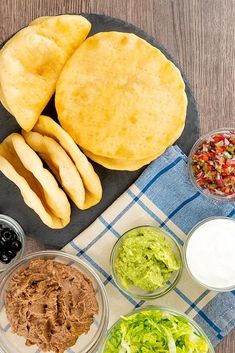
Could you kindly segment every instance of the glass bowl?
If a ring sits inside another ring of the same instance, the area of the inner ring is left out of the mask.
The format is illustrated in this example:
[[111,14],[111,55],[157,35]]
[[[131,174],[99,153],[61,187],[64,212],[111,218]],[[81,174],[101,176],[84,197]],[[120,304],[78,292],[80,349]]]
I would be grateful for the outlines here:
[[[170,234],[166,232],[161,228],[156,227],[148,225],[142,225],[144,226],[139,226],[129,230],[122,235],[117,241],[114,245],[111,253],[110,260],[111,273],[116,284],[120,289],[131,297],[143,300],[150,300],[158,298],[163,296],[175,287],[179,280],[181,276],[182,272],[182,262],[183,264],[181,248],[175,239]],[[118,253],[123,241],[130,231],[142,228],[147,228],[157,229],[166,239],[171,245],[174,253],[178,261],[180,266],[178,271],[174,271],[164,287],[159,288],[154,291],[147,291],[133,286],[126,288],[123,284],[121,279],[118,275],[115,269],[115,261],[118,255]]]
[[227,220],[231,221],[235,223],[235,219],[229,217],[225,217],[216,216],[212,217],[209,217],[201,221],[194,226],[188,234],[185,242],[183,248],[183,258],[185,266],[188,272],[192,279],[193,280],[202,286],[210,290],[218,292],[228,292],[234,290],[235,290],[235,278],[234,281],[234,286],[228,287],[219,288],[217,287],[213,287],[203,282],[193,274],[190,268],[187,258],[187,250],[190,240],[192,236],[198,228],[207,223],[213,220],[220,219]]
[[6,270],[11,265],[14,263],[23,256],[24,251],[25,247],[25,243],[26,239],[25,234],[21,226],[12,218],[8,216],[1,214],[0,215],[0,224],[9,228],[13,230],[16,234],[22,245],[22,247],[20,251],[16,254],[15,258],[12,259],[10,263],[6,264],[0,262],[0,273]]
[[[186,315],[173,309],[166,307],[154,305],[153,307],[152,305],[144,308],[138,309],[137,309],[126,315],[123,317],[128,317],[136,313],[145,311],[150,310],[159,310],[163,312],[169,313],[171,315],[176,316],[180,316],[187,320],[188,322],[195,331],[197,333],[200,335],[204,336],[208,345],[208,352],[206,353],[215,353],[214,349],[209,339],[200,326],[194,321]],[[108,331],[102,342],[98,351],[98,353],[104,353],[106,345],[112,331],[115,327],[115,326],[119,324],[122,319],[121,317]]]
[[39,352],[37,345],[28,347],[25,344],[25,338],[17,335],[12,332],[6,316],[5,307],[5,301],[8,284],[15,272],[27,266],[30,261],[34,259],[53,259],[61,263],[68,264],[76,268],[89,277],[93,284],[96,294],[96,298],[99,305],[99,312],[95,317],[94,322],[90,328],[89,332],[80,336],[77,341],[76,345],[67,350],[66,352],[83,353],[92,353],[96,351],[99,344],[106,332],[108,323],[109,313],[108,301],[106,291],[102,282],[99,277],[89,265],[75,256],[59,251],[42,251],[30,254],[23,259],[19,261],[7,270],[3,279],[0,284],[0,352],[7,353],[26,353]]
[[199,146],[200,145],[205,141],[209,139],[212,136],[218,134],[230,134],[235,132],[235,128],[222,128],[220,129],[214,130],[200,137],[193,146],[190,152],[188,159],[188,172],[190,180],[194,187],[201,193],[206,196],[215,201],[226,201],[235,202],[235,194],[229,195],[218,195],[209,191],[208,189],[205,189],[200,186],[196,180],[193,174],[192,167],[192,157],[196,151]]

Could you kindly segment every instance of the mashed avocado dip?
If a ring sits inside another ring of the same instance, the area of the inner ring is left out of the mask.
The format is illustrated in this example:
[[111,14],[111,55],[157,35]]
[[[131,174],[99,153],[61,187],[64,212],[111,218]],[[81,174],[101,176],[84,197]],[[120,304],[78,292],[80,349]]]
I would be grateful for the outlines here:
[[174,253],[172,245],[165,237],[161,229],[149,226],[143,226],[131,230],[124,235],[122,242],[118,250],[118,253],[114,263],[114,268],[124,287],[134,286],[147,291],[153,291],[159,288],[164,287],[167,281],[171,276],[173,272],[179,270],[180,265]]

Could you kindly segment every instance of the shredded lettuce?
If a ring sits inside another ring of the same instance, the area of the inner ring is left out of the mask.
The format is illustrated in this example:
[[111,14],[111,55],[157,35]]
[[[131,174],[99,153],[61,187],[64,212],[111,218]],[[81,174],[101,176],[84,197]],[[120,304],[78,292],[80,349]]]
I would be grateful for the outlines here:
[[177,316],[158,310],[144,310],[127,317],[122,317],[119,323],[112,329],[105,346],[104,353],[185,353],[208,353],[208,345],[205,337],[202,336],[197,333],[185,317]]

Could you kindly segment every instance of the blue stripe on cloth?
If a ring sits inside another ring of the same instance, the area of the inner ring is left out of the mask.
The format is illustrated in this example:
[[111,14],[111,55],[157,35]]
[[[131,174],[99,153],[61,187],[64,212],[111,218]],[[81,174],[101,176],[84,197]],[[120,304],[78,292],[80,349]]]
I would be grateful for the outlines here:
[[169,171],[171,169],[175,167],[182,159],[182,157],[177,157],[174,161],[164,168],[157,173],[146,185],[141,191],[143,193],[145,193],[152,185],[157,179],[165,173]]
[[195,304],[197,305],[200,301],[206,297],[210,292],[211,291],[207,290],[203,292],[192,304],[185,312],[187,314],[189,314],[191,311],[195,306]]
[[88,245],[81,250],[82,254],[83,253],[90,249],[97,241],[103,237],[107,231],[108,229],[106,228],[96,236]]
[[112,224],[108,223],[103,217],[104,216],[100,216],[99,219],[103,225],[105,225],[108,230],[110,230],[118,239],[120,236],[120,234],[113,228]]
[[39,349],[37,349],[35,353],[41,353],[41,350]]
[[112,281],[112,277],[110,274],[103,283],[105,286],[111,281]]
[[[207,317],[207,315],[200,309],[195,305],[194,308],[195,311],[209,324],[211,328],[213,328],[216,333],[217,331],[217,336],[219,339],[223,339],[223,336],[220,334],[222,330],[214,323],[213,323],[211,319]],[[176,287],[173,290],[186,302],[191,306],[194,304],[187,296]]]
[[[151,216],[156,222],[160,224],[162,223],[162,219],[161,219],[147,206],[140,200],[142,199],[138,199],[136,202],[137,204],[141,206],[141,208]],[[182,245],[183,245],[183,241],[174,233],[173,233],[166,224],[165,227],[169,232],[173,234],[174,238]],[[128,190],[127,192],[134,200],[136,196],[131,190]]]
[[[106,234],[108,230],[112,228],[112,227],[127,211],[133,206],[135,202],[132,200],[119,214],[115,217],[113,221],[108,224],[109,226],[107,227],[101,232],[85,247],[81,250],[79,250],[83,253],[81,255],[88,250],[99,240]],[[98,219],[105,225],[100,218],[101,216]]]
[[169,220],[178,212],[185,206],[189,203],[193,201],[195,199],[200,196],[200,192],[196,192],[196,193],[188,198],[179,205],[175,210],[171,212],[165,221],[160,225],[161,227],[165,225],[167,222]]
[[233,217],[235,214],[235,208],[226,216],[229,217]]
[[[75,241],[71,241],[70,244],[77,252],[77,256],[82,256],[98,271],[104,276],[106,280],[106,284],[110,282],[114,287],[118,289],[121,294],[124,295],[127,300],[134,306],[138,305],[136,304],[138,303],[125,293],[121,291],[114,281],[113,282],[112,276],[111,276],[103,269],[88,255],[84,252],[81,251],[83,250],[79,248],[74,242]],[[110,278],[111,279],[107,281],[108,278]]]
[[145,302],[146,301],[142,300],[140,302],[135,305],[135,309],[140,308]]

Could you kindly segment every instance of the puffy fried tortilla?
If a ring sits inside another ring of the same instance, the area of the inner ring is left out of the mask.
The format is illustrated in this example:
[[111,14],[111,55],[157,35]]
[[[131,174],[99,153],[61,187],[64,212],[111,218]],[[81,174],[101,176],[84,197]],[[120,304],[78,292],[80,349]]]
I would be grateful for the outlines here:
[[78,171],[76,167],[71,159],[65,151],[60,145],[60,144],[50,137],[43,135],[37,132],[28,132],[22,131],[23,136],[28,144],[34,151],[38,153],[40,157],[44,160],[59,182],[66,193],[79,209],[84,209],[85,197],[85,191],[84,187],[83,182]]
[[62,15],[60,16],[52,16],[40,18],[36,20],[30,25],[20,31],[4,45],[0,52],[0,98],[2,103],[9,112],[14,116],[21,127],[27,131],[31,130],[43,110],[54,93],[56,82],[65,63],[75,50],[85,39],[91,28],[91,24],[84,17],[76,15]]
[[43,135],[45,135],[55,139],[59,143],[74,162],[79,173],[82,179],[85,189],[85,200],[83,210],[93,206],[99,202],[102,196],[102,188],[100,180],[98,176],[95,172],[93,167],[84,154],[79,148],[68,133],[58,124],[54,120],[47,116],[41,116],[32,131],[38,132]]
[[78,145],[96,155],[114,159],[137,160],[148,159],[161,153],[169,146],[173,144],[180,135],[184,127],[186,115],[187,101],[184,82],[180,72],[176,66],[164,56],[162,52],[134,34],[117,32],[101,32],[86,39],[76,51],[65,65],[57,82],[55,102],[59,120],[63,128],[71,135]]
[[35,211],[46,225],[52,228],[63,228],[69,223],[71,210],[67,197],[63,190],[58,185],[54,177],[48,170],[44,168],[40,159],[37,155],[26,143],[23,137],[17,133],[13,133],[4,140],[0,145],[0,171],[19,188],[26,204]]
[[121,170],[134,171],[139,169],[145,165],[149,164],[152,161],[158,157],[159,156],[154,156],[140,160],[133,160],[117,159],[105,157],[97,155],[94,154],[87,150],[83,149],[83,151],[88,158],[101,165],[108,169],[115,170]]

